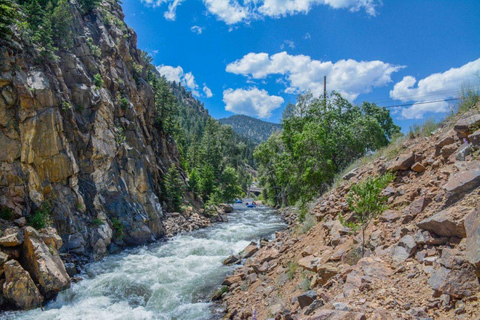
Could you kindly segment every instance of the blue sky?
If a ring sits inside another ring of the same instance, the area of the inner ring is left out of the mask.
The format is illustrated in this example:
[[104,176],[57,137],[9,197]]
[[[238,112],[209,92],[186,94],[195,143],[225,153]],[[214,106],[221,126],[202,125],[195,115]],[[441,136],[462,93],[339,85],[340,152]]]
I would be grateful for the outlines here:
[[[480,1],[422,0],[381,1],[373,0],[123,0],[126,23],[138,33],[138,46],[151,54],[159,71],[172,80],[181,80],[206,107],[214,118],[225,117],[235,113],[242,113],[277,123],[287,102],[294,102],[297,94],[308,89],[319,95],[323,89],[323,76],[327,74],[327,89],[339,91],[352,102],[372,101],[384,106],[439,100],[456,96],[463,83],[480,86]],[[392,108],[395,121],[406,130],[413,123],[421,122],[430,117],[442,118],[449,109],[447,101]]]

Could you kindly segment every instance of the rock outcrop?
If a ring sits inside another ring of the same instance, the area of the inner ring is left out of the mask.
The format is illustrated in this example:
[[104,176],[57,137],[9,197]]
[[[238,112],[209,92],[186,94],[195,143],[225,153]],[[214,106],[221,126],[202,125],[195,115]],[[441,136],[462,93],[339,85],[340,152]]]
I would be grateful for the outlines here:
[[[447,126],[427,139],[405,140],[397,158],[390,160],[380,158],[349,172],[338,186],[315,201],[309,213],[317,222],[310,230],[296,221],[294,208],[281,210],[291,225],[287,231],[277,233],[275,238],[256,252],[228,278],[228,287],[224,287],[221,296],[229,319],[250,319],[252,312],[260,319],[479,319],[478,302],[480,295],[480,184],[476,173],[480,169],[478,149],[472,142],[477,136],[470,138],[480,118],[480,105],[464,118],[460,119],[453,130]],[[385,172],[385,168],[396,171],[396,180],[382,192],[388,199],[389,208],[365,229],[366,247],[364,258],[361,249],[362,238],[360,234],[342,226],[338,217],[340,212],[346,221],[353,218],[345,205],[351,185],[367,177]]]
[[[99,259],[120,246],[138,245],[153,241],[166,235],[162,205],[162,178],[172,164],[179,165],[179,152],[173,139],[155,125],[156,114],[154,92],[146,80],[149,66],[142,53],[136,46],[136,34],[124,24],[121,6],[116,2],[105,1],[86,15],[76,2],[71,2],[73,45],[69,51],[57,51],[58,59],[44,59],[31,43],[14,32],[10,40],[1,40],[0,59],[0,206],[11,208],[15,219],[32,216],[42,204],[48,201],[51,205],[51,219],[62,240],[61,253]],[[14,233],[0,237],[1,246],[16,245],[19,240]],[[101,79],[100,84],[93,79]]]
[[54,296],[60,291],[69,287],[70,285],[70,278],[67,273],[64,265],[58,254],[57,250],[54,244],[47,245],[37,231],[31,227],[25,227],[25,240],[22,247],[23,253],[23,264],[30,273],[34,281],[39,284],[40,290],[45,298],[49,298]]
[[4,264],[5,276],[5,281],[3,285],[3,294],[4,298],[13,303],[19,308],[27,310],[40,307],[43,301],[43,298],[28,272],[24,270],[20,264],[15,260],[11,260]]

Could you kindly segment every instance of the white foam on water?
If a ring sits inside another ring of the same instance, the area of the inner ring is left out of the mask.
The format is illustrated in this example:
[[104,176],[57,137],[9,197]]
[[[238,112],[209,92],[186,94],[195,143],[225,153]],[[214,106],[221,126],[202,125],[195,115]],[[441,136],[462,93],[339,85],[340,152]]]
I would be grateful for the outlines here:
[[247,246],[252,240],[256,241],[261,237],[272,236],[274,232],[282,229],[286,226],[273,210],[263,207],[245,210],[242,206],[237,206],[235,211],[228,216],[229,222],[216,224],[208,228],[178,235],[167,242],[154,244],[126,251],[87,265],[83,281],[73,284],[71,288],[60,293],[57,298],[46,306],[45,311],[38,309],[26,312],[12,312],[1,315],[0,319],[45,320],[114,320],[118,319],[139,320],[157,319],[162,320],[202,320],[212,319],[212,304],[208,302],[208,298],[220,284],[226,275],[235,268],[222,265],[222,261],[231,254],[236,254]]

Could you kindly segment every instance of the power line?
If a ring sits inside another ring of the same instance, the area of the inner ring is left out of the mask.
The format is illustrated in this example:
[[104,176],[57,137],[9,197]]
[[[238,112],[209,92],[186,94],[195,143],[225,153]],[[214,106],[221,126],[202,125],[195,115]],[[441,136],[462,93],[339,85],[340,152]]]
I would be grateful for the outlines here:
[[443,99],[427,101],[417,102],[408,103],[404,104],[393,105],[387,106],[383,106],[386,108],[392,108],[409,106],[414,105],[428,104],[432,103],[443,102],[459,100],[461,98],[451,98],[447,99]]

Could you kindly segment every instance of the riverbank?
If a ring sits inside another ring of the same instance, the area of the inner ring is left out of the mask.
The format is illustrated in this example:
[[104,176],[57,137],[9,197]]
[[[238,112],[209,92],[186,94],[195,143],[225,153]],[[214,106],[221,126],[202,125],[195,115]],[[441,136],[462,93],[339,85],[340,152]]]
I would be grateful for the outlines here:
[[[228,278],[230,283],[222,296],[222,304],[227,309],[226,319],[463,319],[476,319],[480,317],[478,306],[480,299],[479,273],[480,161],[479,154],[480,144],[478,127],[480,115],[467,113],[450,126],[446,125],[428,138],[407,139],[391,159],[379,158],[360,166],[345,176],[345,180],[315,202],[302,222],[293,220],[294,213],[287,214],[292,222],[287,230],[279,234],[276,240],[261,248]],[[347,221],[355,221],[346,199],[351,187],[367,177],[380,175],[387,171],[396,172],[396,179],[382,192],[388,199],[389,209],[372,221],[366,230],[366,254],[362,257],[361,249],[362,234],[342,225],[339,214]]]
[[56,318],[67,319],[156,319],[212,319],[215,305],[209,302],[210,296],[220,285],[225,276],[233,271],[236,267],[223,265],[222,261],[227,257],[243,249],[251,242],[271,235],[285,227],[283,220],[273,209],[266,207],[249,209],[239,206],[228,216],[228,222],[213,224],[205,228],[178,234],[167,241],[129,249],[119,254],[109,256],[100,261],[87,264],[82,276],[84,280],[75,284],[69,289],[61,292],[55,300],[46,305],[44,313],[39,309],[26,312],[4,314],[2,319],[10,318],[39,320]]

